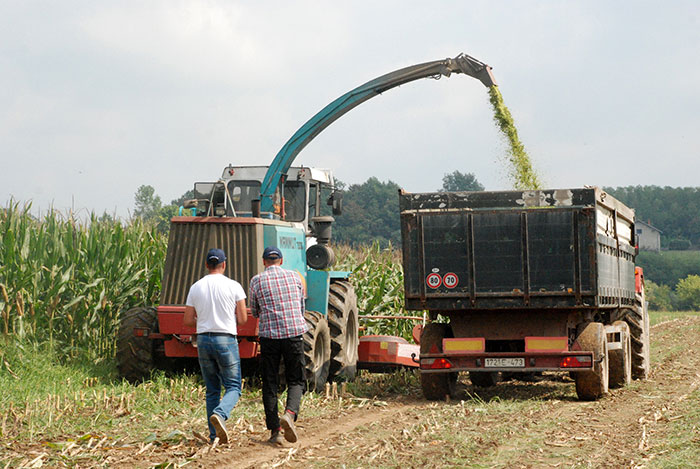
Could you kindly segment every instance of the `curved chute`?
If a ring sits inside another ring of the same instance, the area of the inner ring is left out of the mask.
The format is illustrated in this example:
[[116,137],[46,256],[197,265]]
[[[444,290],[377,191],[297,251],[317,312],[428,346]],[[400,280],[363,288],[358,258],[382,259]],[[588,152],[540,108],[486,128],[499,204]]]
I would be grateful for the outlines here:
[[491,67],[465,54],[461,54],[456,57],[416,65],[400,69],[372,80],[352,90],[338,98],[326,106],[309,120],[288,140],[275,157],[266,174],[261,186],[261,211],[271,211],[273,207],[273,195],[283,175],[287,172],[295,158],[303,148],[321,132],[337,119],[355,107],[375,96],[395,87],[418,79],[430,77],[439,78],[443,76],[449,77],[453,73],[463,73],[478,79],[487,87],[495,86],[496,82],[491,72]]

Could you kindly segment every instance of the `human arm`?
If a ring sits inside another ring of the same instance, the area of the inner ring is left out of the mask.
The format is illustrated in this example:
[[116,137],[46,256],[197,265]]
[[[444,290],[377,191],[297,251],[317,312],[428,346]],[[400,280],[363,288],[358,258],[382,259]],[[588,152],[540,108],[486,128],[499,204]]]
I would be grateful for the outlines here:
[[185,306],[185,310],[183,320],[183,325],[189,327],[196,327],[196,317],[197,317],[195,308],[192,306]]
[[247,309],[245,299],[242,299],[236,302],[236,313],[237,325],[240,326],[244,325],[247,321],[248,317],[247,313]]

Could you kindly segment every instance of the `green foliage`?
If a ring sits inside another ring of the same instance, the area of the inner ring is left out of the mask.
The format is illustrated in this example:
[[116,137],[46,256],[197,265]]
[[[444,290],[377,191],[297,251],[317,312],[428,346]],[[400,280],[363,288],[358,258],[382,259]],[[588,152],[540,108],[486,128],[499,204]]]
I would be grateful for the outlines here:
[[689,250],[691,247],[691,243],[689,240],[680,238],[682,239],[673,239],[668,242],[668,248],[671,250]]
[[[397,316],[409,316],[411,312],[405,310],[403,290],[403,270],[399,253],[393,249],[391,245],[387,248],[382,248],[377,241],[370,247],[364,247],[360,249],[352,249],[346,246],[335,247],[339,260],[335,267],[340,270],[352,270],[351,280],[354,286],[358,299],[358,309],[360,315]],[[412,342],[412,331],[415,321],[408,319],[380,319],[364,318],[360,323],[366,327],[365,334],[380,334],[401,336]]]
[[455,171],[449,174],[445,174],[442,180],[443,181],[442,188],[437,191],[441,192],[462,191],[484,191],[484,186],[478,182],[474,174],[470,173],[462,173],[456,169]]
[[645,280],[651,280],[658,284],[662,285],[675,286],[679,280],[690,275],[700,275],[700,251],[667,251],[655,252],[641,251],[636,258],[636,264],[644,269]]
[[672,289],[667,285],[659,285],[650,280],[645,280],[645,290],[646,298],[649,303],[649,309],[657,311],[666,311],[674,309],[675,298]]
[[179,212],[179,208],[186,200],[194,197],[194,190],[189,190],[177,199],[172,200],[170,205],[163,206],[160,197],[155,194],[155,189],[149,185],[142,185],[137,190],[135,197],[135,205],[134,216],[140,219],[150,226],[154,226],[159,233],[168,233],[170,224],[170,220],[173,216],[177,216]]
[[137,190],[135,196],[135,203],[134,216],[145,220],[149,220],[157,217],[162,205],[160,197],[155,194],[155,189],[149,185],[142,185]]
[[680,280],[676,286],[676,291],[680,302],[679,305],[681,309],[691,309],[695,310],[700,309],[700,276],[696,275],[690,275],[685,278]]
[[663,231],[661,238],[662,247],[667,248],[672,239],[682,239],[690,241],[696,248],[700,247],[700,187],[685,187],[681,188],[652,186],[625,186],[627,187],[605,188],[605,190],[627,205],[635,209],[637,218],[648,222]]
[[40,220],[36,220],[29,214],[29,206],[20,209],[17,203],[11,203],[0,215],[0,301],[1,333],[36,343],[50,342],[65,356],[85,355],[96,360],[112,357],[114,353],[114,338],[121,311],[135,305],[154,304],[158,299],[166,248],[166,238],[153,229],[147,227],[137,218],[127,225],[112,221],[101,222],[94,214],[84,223],[70,215],[65,217],[56,212],[49,212]]
[[400,225],[398,195],[399,186],[392,181],[380,182],[376,177],[371,177],[365,183],[350,185],[344,193],[343,204],[343,214],[337,218],[333,226],[333,238],[339,243],[349,244],[354,246],[369,245],[376,241],[383,247],[387,247],[391,243],[396,245],[400,244]]
[[494,113],[494,120],[498,127],[505,137],[509,145],[509,160],[511,167],[509,174],[513,182],[514,188],[518,190],[533,189],[541,189],[542,185],[529,157],[522,143],[519,138],[511,113],[504,103],[503,98],[497,86],[490,86],[489,91],[490,101],[492,105]]

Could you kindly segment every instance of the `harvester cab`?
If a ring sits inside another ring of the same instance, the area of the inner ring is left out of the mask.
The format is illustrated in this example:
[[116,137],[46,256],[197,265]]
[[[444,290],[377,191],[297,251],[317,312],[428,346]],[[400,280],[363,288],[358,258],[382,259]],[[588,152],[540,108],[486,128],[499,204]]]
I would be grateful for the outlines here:
[[230,165],[225,168],[221,177],[217,182],[197,182],[194,186],[194,199],[186,200],[183,208],[190,209],[195,216],[240,217],[253,217],[288,221],[305,231],[308,237],[318,236],[314,229],[318,218],[342,214],[342,194],[335,189],[331,170],[303,167],[290,167],[285,176],[280,181],[273,194],[273,204],[271,212],[260,212],[261,186],[269,167],[264,166],[234,166]]

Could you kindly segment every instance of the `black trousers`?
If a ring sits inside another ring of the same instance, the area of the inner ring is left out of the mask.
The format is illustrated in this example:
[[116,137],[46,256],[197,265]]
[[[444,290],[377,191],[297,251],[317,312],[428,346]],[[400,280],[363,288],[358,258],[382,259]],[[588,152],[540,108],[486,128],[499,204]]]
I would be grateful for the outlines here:
[[262,395],[266,420],[266,425],[269,430],[275,430],[281,427],[278,412],[278,397],[280,360],[284,361],[285,378],[287,385],[287,397],[285,409],[291,410],[296,416],[299,412],[301,398],[305,389],[305,362],[302,336],[291,337],[293,338],[275,339],[260,337],[262,378]]

